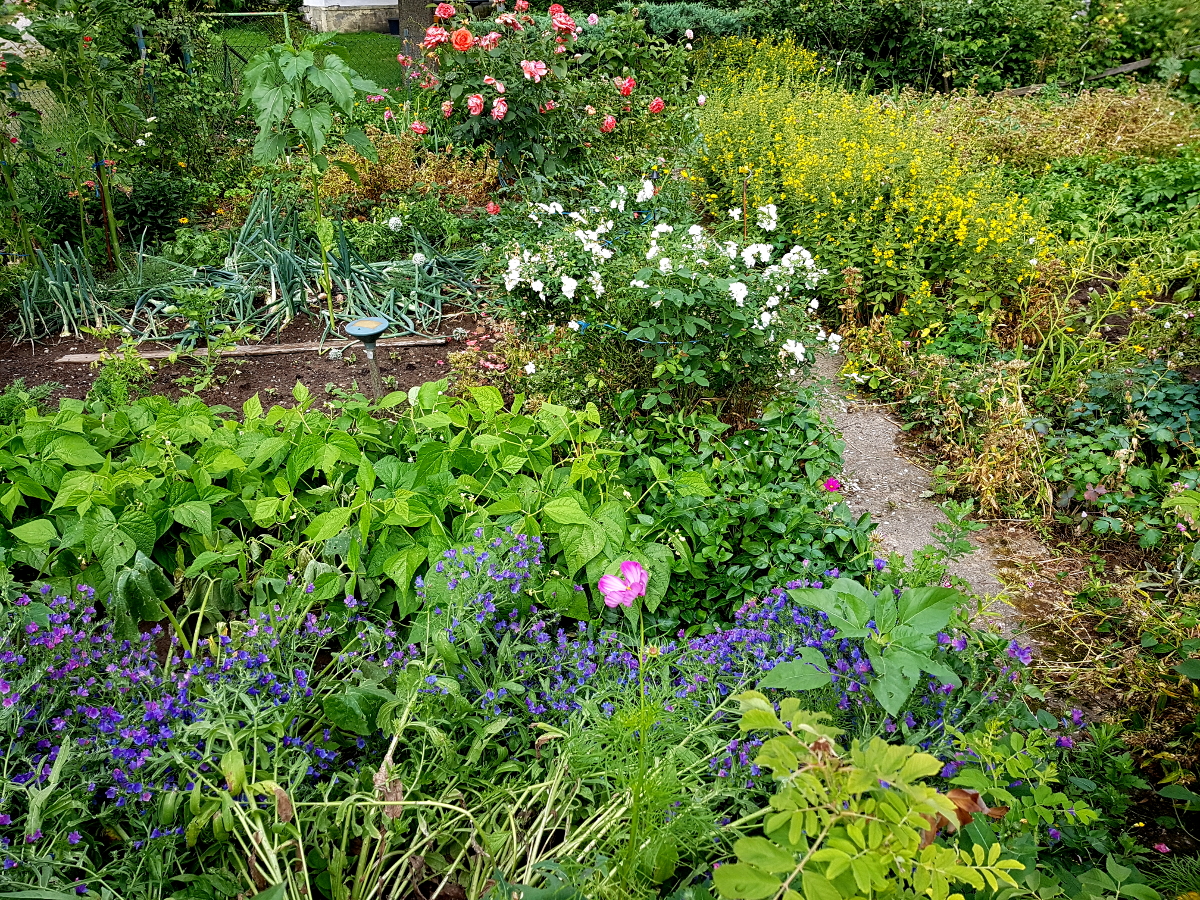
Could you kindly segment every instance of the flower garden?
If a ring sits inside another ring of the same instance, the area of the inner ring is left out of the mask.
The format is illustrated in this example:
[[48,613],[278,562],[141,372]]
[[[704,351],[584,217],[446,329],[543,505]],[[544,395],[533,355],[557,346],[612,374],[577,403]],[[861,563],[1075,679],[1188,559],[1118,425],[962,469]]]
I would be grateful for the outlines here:
[[[631,897],[670,900],[1196,900],[1200,895],[1200,300],[1200,74],[1194,6],[1156,1],[944,0],[915,11],[875,0],[841,3],[431,4],[415,40],[292,30],[243,55],[233,40],[260,11],[123,0],[38,0],[6,7],[6,141],[0,143],[3,356],[0,379],[0,898],[139,900],[557,900]],[[813,369],[831,358],[841,387],[887,407],[907,431],[906,454],[926,461],[947,518],[917,554],[887,553],[856,492]],[[1016,619],[1003,619],[952,570],[982,526],[1013,521],[1052,550],[1004,576]]]

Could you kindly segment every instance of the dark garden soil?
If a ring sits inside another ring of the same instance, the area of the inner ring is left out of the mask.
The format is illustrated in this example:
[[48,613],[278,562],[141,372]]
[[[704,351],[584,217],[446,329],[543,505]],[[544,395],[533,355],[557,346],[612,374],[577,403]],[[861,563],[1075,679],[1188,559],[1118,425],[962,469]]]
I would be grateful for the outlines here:
[[[293,387],[300,380],[318,397],[337,390],[370,393],[370,375],[363,348],[344,338],[326,343],[328,347],[346,348],[340,359],[331,358],[328,352],[305,351],[263,356],[226,356],[217,372],[219,383],[198,395],[208,404],[238,407],[257,392],[265,405],[290,398]],[[88,335],[77,337],[53,337],[35,345],[0,342],[0,391],[17,378],[23,378],[27,387],[49,383],[58,385],[48,400],[52,409],[62,397],[84,398],[100,369],[87,363],[61,363],[56,360],[67,354],[98,353],[106,344]],[[447,355],[460,349],[489,350],[496,339],[488,328],[463,313],[446,315],[438,334],[447,338],[443,345],[411,347],[378,347],[377,356],[385,393],[440,379],[448,372]],[[143,395],[159,394],[175,398],[190,393],[181,381],[191,374],[197,364],[182,357],[174,363],[164,359],[149,360],[153,370],[150,380],[139,389]],[[310,320],[300,318],[279,334],[272,335],[258,346],[321,342],[320,327]],[[145,343],[143,350],[172,350],[172,345]]]

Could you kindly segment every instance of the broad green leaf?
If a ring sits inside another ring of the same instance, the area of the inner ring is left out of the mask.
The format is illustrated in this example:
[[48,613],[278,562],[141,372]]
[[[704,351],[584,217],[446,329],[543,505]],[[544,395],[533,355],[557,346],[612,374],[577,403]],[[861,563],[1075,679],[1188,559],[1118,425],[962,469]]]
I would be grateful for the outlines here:
[[796,861],[792,853],[763,837],[740,838],[734,845],[734,851],[740,862],[747,863],[766,872],[774,874],[790,872],[796,867]]
[[236,749],[231,749],[224,754],[220,761],[220,769],[225,779],[228,792],[235,797],[243,792],[246,782],[245,763],[241,752]]
[[938,587],[924,587],[904,591],[897,601],[900,622],[928,635],[933,634],[945,627],[955,609],[966,600],[961,593],[953,589]]
[[353,511],[350,507],[339,507],[321,514],[316,517],[305,530],[305,534],[310,540],[318,542],[324,541],[334,537],[340,533],[347,527]]
[[58,539],[58,534],[53,523],[47,519],[38,519],[24,523],[19,526],[9,529],[11,535],[22,542],[36,546],[45,546]]
[[207,537],[212,535],[212,509],[209,504],[199,501],[188,501],[173,508],[172,513],[173,520],[187,528],[192,528]]
[[788,691],[805,691],[829,685],[831,681],[827,661],[822,653],[816,648],[804,647],[799,650],[801,659],[782,663],[774,667],[759,684],[759,688],[776,688]]
[[755,867],[740,862],[719,866],[713,874],[713,881],[722,897],[732,900],[763,900],[774,895],[782,883],[779,879]]
[[542,512],[554,522],[560,525],[591,525],[595,522],[580,506],[578,500],[569,496],[553,498],[544,507]]

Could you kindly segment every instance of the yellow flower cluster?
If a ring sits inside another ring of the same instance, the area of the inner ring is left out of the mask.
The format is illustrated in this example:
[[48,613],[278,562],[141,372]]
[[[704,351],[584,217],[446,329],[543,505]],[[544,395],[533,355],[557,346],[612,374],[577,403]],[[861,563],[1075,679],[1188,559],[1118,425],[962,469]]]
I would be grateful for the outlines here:
[[777,204],[781,224],[833,274],[853,265],[862,271],[865,298],[894,313],[909,296],[952,298],[995,307],[1032,283],[1049,238],[1030,213],[1026,200],[1005,191],[991,168],[971,168],[950,135],[940,132],[932,115],[922,109],[895,105],[885,97],[869,97],[811,83],[801,91],[780,87],[767,79],[747,78],[739,85],[710,97],[699,118],[704,145],[696,169],[719,216],[726,206]]
[[818,57],[812,52],[800,46],[791,37],[773,38],[728,37],[717,41],[708,42],[699,49],[693,61],[697,72],[703,73],[700,80],[700,92],[712,92],[731,85],[750,81],[774,84],[784,87],[796,87],[811,82],[820,72]]

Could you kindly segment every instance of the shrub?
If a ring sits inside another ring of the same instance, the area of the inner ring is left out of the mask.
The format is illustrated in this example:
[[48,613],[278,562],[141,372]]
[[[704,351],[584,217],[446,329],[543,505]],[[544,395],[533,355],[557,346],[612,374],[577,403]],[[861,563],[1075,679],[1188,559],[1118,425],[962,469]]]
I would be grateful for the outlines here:
[[[719,241],[703,226],[669,222],[670,212],[654,199],[659,188],[647,179],[635,192],[620,185],[601,200],[602,205],[566,213],[560,204],[539,204],[532,213],[546,237],[536,245],[513,246],[504,278],[506,314],[530,332],[543,333],[547,325],[570,328],[559,339],[564,365],[575,379],[589,378],[585,358],[624,358],[625,362],[608,363],[624,379],[601,388],[626,407],[691,409],[708,400],[727,405],[743,414],[772,391],[784,375],[807,367],[818,329],[811,317],[812,300],[807,295],[821,276],[810,254],[798,245],[779,253],[786,243]],[[762,225],[754,231],[770,240],[777,226],[774,206],[755,212]]]
[[864,98],[828,88],[813,88],[798,96],[792,91],[751,81],[709,99],[699,118],[704,145],[698,163],[714,212],[776,203],[782,230],[811,250],[819,267],[845,277],[826,279],[817,292],[826,301],[860,297],[867,311],[905,311],[914,298],[933,298],[934,308],[996,309],[1025,292],[1033,280],[1038,260],[1047,249],[1047,240],[1024,199],[1006,192],[996,173],[970,166],[955,143],[937,131],[935,119],[926,111],[902,108],[882,98]]
[[[430,91],[425,121],[415,120],[410,127],[420,133],[447,128],[455,143],[489,144],[511,172],[524,172],[530,164],[549,177],[593,145],[608,148],[621,138],[612,132],[632,138],[627,118],[665,127],[649,85],[676,85],[682,72],[671,51],[646,34],[644,22],[629,12],[583,25],[561,10],[544,19],[525,12],[499,13],[494,19],[480,21],[451,7],[443,19],[428,29],[423,45],[437,61],[436,75],[430,72],[421,85]],[[636,139],[645,141],[647,132],[642,128]]]

